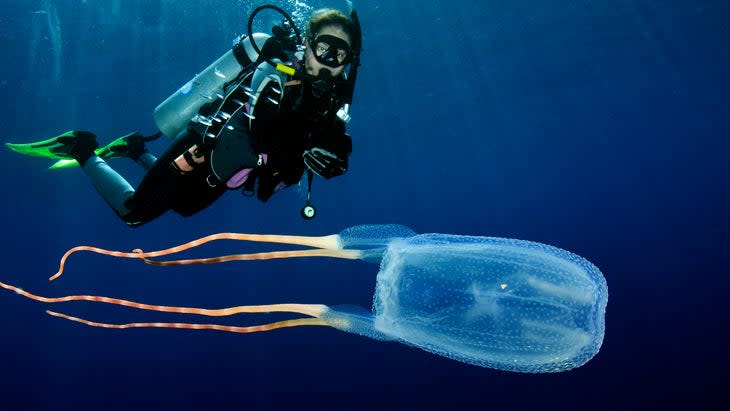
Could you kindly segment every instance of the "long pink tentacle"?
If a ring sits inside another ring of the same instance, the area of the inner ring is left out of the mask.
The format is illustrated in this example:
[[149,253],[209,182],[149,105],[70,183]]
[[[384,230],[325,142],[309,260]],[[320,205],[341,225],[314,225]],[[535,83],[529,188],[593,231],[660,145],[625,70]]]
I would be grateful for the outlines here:
[[58,297],[45,297],[33,294],[15,286],[0,282],[0,287],[13,291],[27,298],[44,303],[59,303],[73,301],[91,301],[130,307],[145,310],[174,313],[192,314],[221,317],[242,313],[261,313],[282,312],[303,314],[313,318],[299,318],[251,326],[231,326],[216,324],[184,323],[166,323],[162,322],[115,324],[95,322],[49,310],[45,311],[50,315],[96,327],[121,329],[149,327],[161,328],[198,329],[214,330],[241,333],[249,333],[269,331],[281,328],[304,326],[327,326],[330,325],[318,317],[329,310],[327,306],[316,304],[279,304],[240,306],[220,309],[211,309],[143,304],[132,301],[101,296],[81,295]]
[[202,264],[241,260],[255,260],[281,258],[320,256],[326,256],[353,259],[359,258],[360,254],[357,250],[340,250],[339,236],[335,235],[318,237],[296,236],[263,235],[239,233],[219,233],[200,238],[180,245],[157,251],[145,252],[140,249],[135,249],[131,252],[114,251],[92,246],[77,246],[70,249],[62,256],[58,271],[48,279],[52,281],[61,276],[64,271],[66,262],[71,255],[77,252],[84,251],[120,258],[133,258],[140,259],[150,264],[155,264],[151,258],[174,254],[191,249],[212,241],[223,240],[252,241],[304,245],[314,247],[321,250],[279,251],[263,253],[242,254],[193,260],[177,260],[186,262],[177,264],[157,264],[161,265]]
[[194,314],[208,316],[227,316],[244,313],[293,312],[315,317],[327,310],[327,306],[315,304],[284,304],[252,305],[231,307],[219,309],[209,309],[190,307],[171,306],[155,305],[140,303],[128,300],[100,296],[86,295],[76,295],[60,297],[46,297],[33,294],[20,288],[6,283],[0,282],[0,287],[17,293],[27,298],[37,301],[47,303],[58,303],[74,301],[91,301],[123,306],[144,310],[173,313]]
[[246,254],[238,254],[215,257],[179,260],[164,261],[154,260],[147,258],[141,258],[147,264],[158,266],[170,266],[200,264],[211,264],[235,261],[262,260],[286,258],[309,257],[331,257],[351,259],[356,259],[360,258],[360,251],[356,250],[340,250],[318,249],[313,249],[309,250],[278,251]]
[[84,324],[89,326],[96,327],[118,329],[141,328],[172,328],[181,329],[212,330],[239,333],[248,333],[263,332],[283,328],[302,326],[328,326],[328,324],[322,320],[317,318],[305,318],[275,322],[271,323],[253,326],[229,326],[217,324],[183,323],[165,323],[161,322],[116,324],[96,322],[56,312],[49,310],[45,310],[49,315]]

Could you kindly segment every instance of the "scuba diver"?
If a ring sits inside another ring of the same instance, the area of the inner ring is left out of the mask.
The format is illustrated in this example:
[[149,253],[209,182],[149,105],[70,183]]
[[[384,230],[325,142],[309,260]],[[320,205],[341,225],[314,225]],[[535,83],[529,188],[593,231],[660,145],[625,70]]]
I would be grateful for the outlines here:
[[[359,22],[355,10],[348,16],[335,9],[316,10],[308,21],[303,41],[295,22],[277,6],[265,5],[257,8],[249,18],[247,34],[240,36],[229,51],[157,107],[153,115],[160,131],[149,136],[134,133],[118,138],[100,149],[93,133],[86,131],[71,131],[44,141],[25,144],[6,144],[7,148],[22,154],[59,159],[52,169],[79,165],[100,195],[128,226],[137,227],[151,221],[170,210],[187,217],[207,207],[229,189],[242,189],[245,194],[267,201],[276,191],[299,182],[307,171],[309,188],[302,216],[306,219],[314,217],[315,211],[311,203],[311,192],[313,173],[327,179],[341,175],[347,171],[352,145],[346,131],[361,49],[361,36]],[[105,161],[115,157],[128,157],[147,170],[136,190]],[[264,9],[272,9],[284,15],[283,24],[272,27],[272,35],[251,32],[255,15]],[[157,159],[146,149],[145,143],[164,135],[175,139],[162,155]]]

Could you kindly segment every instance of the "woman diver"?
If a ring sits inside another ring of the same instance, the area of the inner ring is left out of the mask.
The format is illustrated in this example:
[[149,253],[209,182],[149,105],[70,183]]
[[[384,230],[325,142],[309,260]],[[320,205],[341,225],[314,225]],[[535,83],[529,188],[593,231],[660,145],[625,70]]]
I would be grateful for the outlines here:
[[[23,154],[49,157],[78,163],[100,195],[125,223],[136,228],[171,210],[188,217],[210,205],[229,189],[241,189],[265,202],[279,189],[298,183],[307,170],[310,192],[301,216],[308,219],[315,215],[310,202],[312,173],[327,179],[341,175],[347,170],[352,141],[345,131],[359,61],[361,34],[356,12],[352,12],[349,17],[335,9],[319,9],[309,18],[303,42],[295,24],[284,11],[274,6],[261,6],[250,16],[247,35],[241,36],[231,50],[155,109],[155,120],[161,131],[148,137],[135,133],[117,139],[100,149],[94,134],[87,131],[71,131],[44,141],[26,144],[6,144],[10,149]],[[113,157],[129,157],[147,171],[136,190],[104,160]],[[284,24],[273,28],[271,36],[252,32],[252,22],[256,14],[263,9],[273,9],[285,15]],[[148,152],[144,143],[164,134],[175,139],[158,159]]]

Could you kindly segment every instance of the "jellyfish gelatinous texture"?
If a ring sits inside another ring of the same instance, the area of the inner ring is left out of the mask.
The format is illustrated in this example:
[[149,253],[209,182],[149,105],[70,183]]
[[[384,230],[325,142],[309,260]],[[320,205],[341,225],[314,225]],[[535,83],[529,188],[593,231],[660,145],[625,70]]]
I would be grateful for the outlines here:
[[583,364],[598,352],[604,336],[604,321],[607,293],[605,280],[597,268],[584,259],[561,249],[532,242],[495,238],[431,234],[424,234],[391,242],[383,258],[377,280],[374,305],[374,328],[407,343],[437,354],[476,365],[513,371],[530,372],[545,372],[566,370]]

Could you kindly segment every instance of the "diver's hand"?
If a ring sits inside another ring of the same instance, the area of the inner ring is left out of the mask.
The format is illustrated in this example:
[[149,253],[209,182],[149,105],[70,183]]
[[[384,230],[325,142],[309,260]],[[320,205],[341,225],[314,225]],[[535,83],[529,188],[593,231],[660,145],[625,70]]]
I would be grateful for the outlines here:
[[287,59],[287,55],[285,51],[285,46],[275,37],[271,37],[266,40],[261,50],[260,58],[267,60],[279,59],[283,61]]
[[304,152],[303,155],[304,164],[308,169],[326,179],[338,176],[344,173],[347,169],[347,161],[340,158],[335,154],[321,148],[315,147]]
[[284,48],[284,49],[292,52],[296,51],[296,32],[291,26],[288,21],[284,20],[280,25],[276,25],[272,27],[272,36],[277,39]]
[[267,41],[270,54],[271,53],[277,54],[276,57],[286,52],[294,53],[297,49],[296,44],[296,34],[287,21],[285,20],[279,25],[274,25],[272,28],[272,36]]
[[288,53],[294,53],[296,50],[296,38],[291,34],[291,30],[287,28],[289,26],[282,23],[282,25],[276,25],[272,27],[272,36],[268,38],[261,49],[261,57],[266,60],[277,59],[284,61],[290,60],[289,59]]

